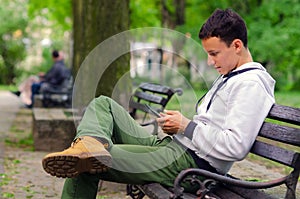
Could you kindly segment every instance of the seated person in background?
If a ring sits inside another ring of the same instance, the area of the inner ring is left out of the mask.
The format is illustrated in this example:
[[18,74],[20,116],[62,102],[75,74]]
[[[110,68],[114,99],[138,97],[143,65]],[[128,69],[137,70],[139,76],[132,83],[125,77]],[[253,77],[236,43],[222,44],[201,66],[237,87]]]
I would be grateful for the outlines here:
[[37,83],[33,83],[31,87],[31,91],[32,93],[31,98],[32,104],[28,107],[31,108],[33,106],[34,102],[34,95],[43,92],[51,90],[58,90],[65,84],[63,84],[66,79],[69,79],[70,75],[71,75],[70,70],[66,67],[64,63],[64,59],[62,53],[57,52],[59,51],[54,50],[52,53],[52,56],[54,63],[50,70],[42,77],[42,81],[41,81]]
[[16,91],[12,91],[12,93],[21,98],[21,101],[26,105],[24,106],[28,106],[32,104],[31,97],[32,93],[31,92],[31,87],[33,83],[37,83],[41,81],[43,76],[44,76],[44,73],[40,73],[39,75],[32,75],[28,78],[23,81],[18,87],[18,90]]
[[65,66],[64,61],[63,55],[60,51],[60,53],[56,50],[52,51],[52,56],[54,63],[49,71],[45,74],[40,73],[39,78],[32,76],[23,82],[20,86],[18,91],[13,93],[19,96],[23,96],[22,100],[28,108],[32,107],[34,103],[34,95],[43,92],[50,90],[59,90],[64,84],[65,80],[69,79],[70,75],[71,75],[70,70]]

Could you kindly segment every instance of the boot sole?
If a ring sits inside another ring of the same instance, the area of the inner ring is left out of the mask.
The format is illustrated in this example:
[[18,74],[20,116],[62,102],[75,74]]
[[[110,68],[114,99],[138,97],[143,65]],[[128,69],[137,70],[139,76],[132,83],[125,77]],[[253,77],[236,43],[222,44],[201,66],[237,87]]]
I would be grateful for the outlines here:
[[95,174],[105,172],[109,169],[108,168],[112,166],[112,159],[110,155],[102,155],[83,158],[78,157],[78,156],[67,155],[64,155],[60,156],[54,156],[43,159],[42,164],[45,171],[53,176],[64,178],[72,178],[77,176],[81,173],[86,172],[93,174]]

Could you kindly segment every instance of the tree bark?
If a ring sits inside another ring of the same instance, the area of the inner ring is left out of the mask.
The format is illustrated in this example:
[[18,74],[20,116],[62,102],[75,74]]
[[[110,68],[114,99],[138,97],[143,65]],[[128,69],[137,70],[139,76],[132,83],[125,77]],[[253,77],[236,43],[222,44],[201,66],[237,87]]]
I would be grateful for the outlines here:
[[[105,40],[121,32],[129,29],[129,0],[116,1],[106,0],[72,0],[73,14],[73,36],[74,40],[73,57],[73,73],[75,77],[78,73],[83,63],[95,48]],[[111,96],[116,82],[130,69],[129,62],[130,56],[127,54],[119,57],[107,67],[101,64],[101,60],[94,60],[92,64],[97,64],[100,70],[105,70],[99,80],[95,82],[98,85],[93,97],[101,95]],[[84,92],[92,92],[87,89],[93,85],[88,81],[84,81],[77,84],[81,86],[81,91],[76,91],[81,93],[76,96],[82,96],[90,94],[84,94]],[[92,77],[98,73],[94,72],[92,66],[87,68],[85,64],[84,74],[85,73],[91,77],[86,77],[85,79],[90,80],[90,78],[98,78],[100,77]],[[116,48],[118,46],[109,46],[112,48]],[[123,90],[123,92],[128,92],[128,88],[127,90]]]

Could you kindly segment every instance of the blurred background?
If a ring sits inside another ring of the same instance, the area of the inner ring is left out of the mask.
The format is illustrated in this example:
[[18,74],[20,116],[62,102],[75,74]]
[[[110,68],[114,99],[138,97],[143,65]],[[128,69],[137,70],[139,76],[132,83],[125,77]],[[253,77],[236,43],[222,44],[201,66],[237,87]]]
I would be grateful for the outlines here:
[[[299,93],[300,89],[300,46],[298,42],[300,35],[300,0],[223,0],[217,1],[195,0],[124,0],[120,1],[102,0],[63,0],[59,1],[49,0],[1,0],[0,9],[1,22],[0,29],[0,84],[2,89],[13,89],[24,79],[33,74],[46,71],[52,66],[51,51],[57,49],[64,52],[65,62],[72,70],[75,77],[85,57],[99,44],[106,39],[120,32],[136,28],[149,27],[157,27],[175,30],[185,35],[187,39],[192,39],[199,43],[198,32],[205,19],[217,8],[231,8],[238,12],[246,21],[249,32],[249,46],[255,61],[261,62],[277,81],[276,88],[277,92]],[[161,51],[159,46],[154,38],[143,39],[142,33],[139,41],[132,41],[131,46],[141,46],[141,50],[133,51],[115,60],[109,70],[105,71],[106,75],[99,82],[96,95],[102,94],[111,95],[114,85],[123,74],[130,71],[130,81],[151,81],[168,84],[166,80],[174,77],[167,72],[163,72],[161,67],[157,70],[152,63],[158,63],[174,69],[188,80],[194,89],[206,89],[208,84],[199,79],[197,74],[212,77],[205,80],[213,80],[217,74],[206,66],[206,55],[202,53],[194,53],[192,49],[185,49],[185,42],[173,40],[172,45],[174,52],[187,51],[191,60],[195,59],[200,60],[192,65],[186,59],[168,52]]]
[[[129,96],[140,82],[150,81],[184,89],[183,95],[174,97],[166,108],[171,109],[181,108],[183,114],[188,117],[193,117],[196,100],[203,95],[212,82],[218,75],[216,71],[206,65],[206,55],[202,49],[198,34],[200,27],[216,8],[231,8],[239,13],[245,19],[248,29],[249,47],[255,61],[262,63],[277,81],[275,95],[277,103],[300,108],[300,47],[299,43],[300,33],[300,0],[220,0],[216,1],[198,0],[61,0],[0,0],[0,91],[17,91],[19,84],[32,75],[48,71],[53,63],[51,52],[55,49],[63,51],[66,65],[71,69],[76,83],[83,64],[84,70],[83,75],[88,74],[84,79],[93,79],[97,74],[92,66],[83,63],[95,48],[104,41],[125,31],[135,34],[129,44],[125,44],[128,52],[113,60],[109,67],[105,66],[101,61],[96,62],[97,70],[105,70],[97,84],[96,92],[87,99],[101,94],[109,96],[125,93]],[[32,110],[22,108],[18,113],[10,130],[4,129],[0,137],[5,144],[0,143],[0,190],[2,198],[41,198],[46,197],[59,198],[63,182],[50,176],[46,176],[40,165],[40,161],[45,154],[33,150],[32,120]],[[9,128],[11,123],[5,120],[12,119],[4,114],[16,111],[12,107],[17,108],[18,100],[6,100],[11,96],[9,92],[1,92],[4,100],[0,101],[1,111],[1,127]],[[83,81],[76,85],[78,98],[85,98],[87,90],[94,84]],[[278,165],[264,160],[260,160],[269,168],[275,168],[269,172],[275,175],[278,170],[285,175],[289,170],[285,167],[279,169]],[[268,174],[266,170],[251,164],[249,168],[258,168],[258,179],[264,179],[263,174]],[[149,27],[154,27],[159,31],[151,36],[144,31]],[[121,41],[117,46],[108,45],[107,51],[111,52],[123,46]],[[159,30],[171,30],[176,36],[160,34]],[[258,157],[249,157],[254,162],[259,162]],[[98,198],[113,198],[105,197],[102,192]],[[124,198],[126,192],[123,192],[120,198]],[[245,166],[237,171],[245,170]],[[119,191],[113,188],[114,193]]]

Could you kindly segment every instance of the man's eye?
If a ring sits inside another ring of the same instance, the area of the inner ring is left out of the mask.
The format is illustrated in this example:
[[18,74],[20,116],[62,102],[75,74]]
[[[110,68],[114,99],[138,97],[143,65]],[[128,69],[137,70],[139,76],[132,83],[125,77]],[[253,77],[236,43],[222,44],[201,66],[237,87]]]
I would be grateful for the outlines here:
[[208,54],[211,56],[215,56],[219,53],[217,52],[213,52]]

